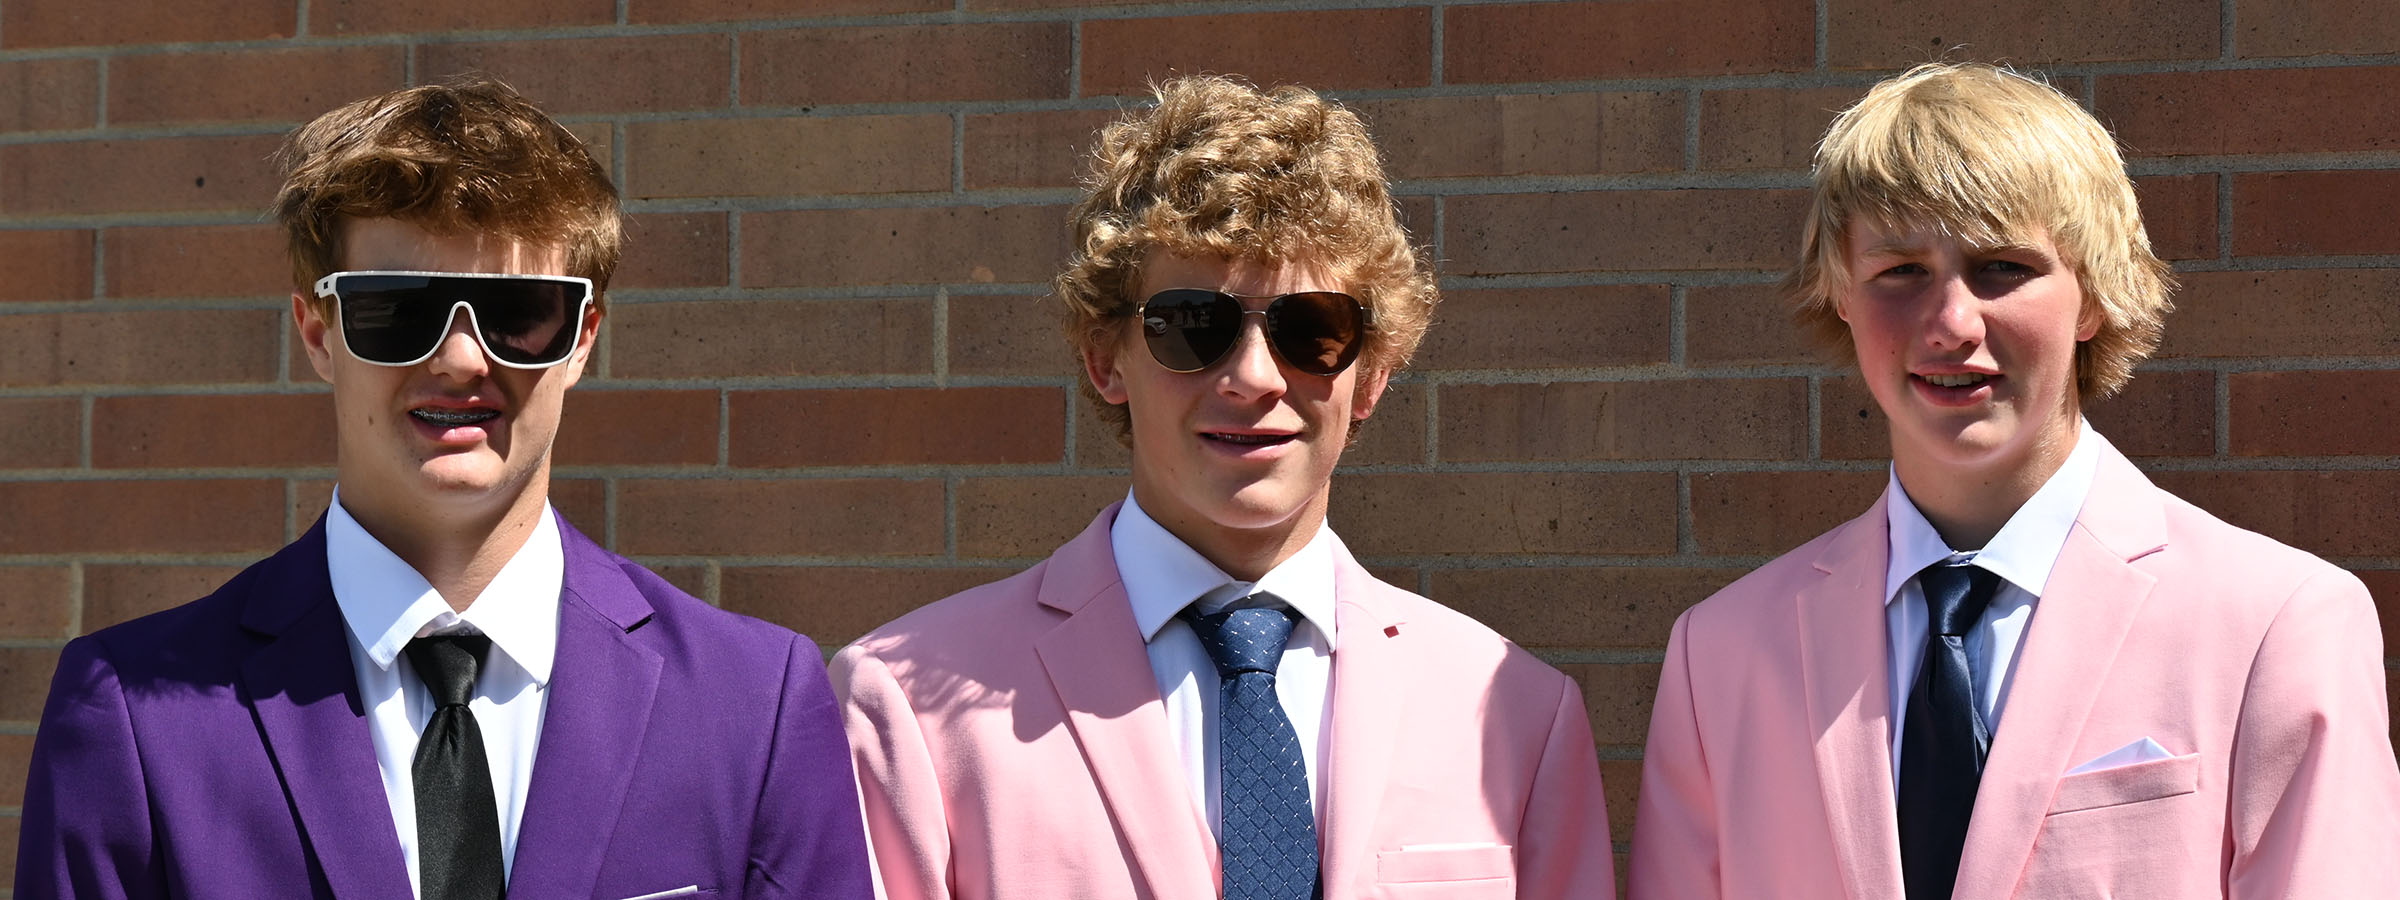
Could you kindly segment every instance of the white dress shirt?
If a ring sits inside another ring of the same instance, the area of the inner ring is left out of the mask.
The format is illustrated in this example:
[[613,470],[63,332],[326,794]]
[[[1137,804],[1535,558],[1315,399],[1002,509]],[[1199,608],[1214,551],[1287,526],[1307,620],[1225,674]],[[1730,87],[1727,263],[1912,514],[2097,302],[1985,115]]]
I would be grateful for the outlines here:
[[1908,497],[1894,470],[1888,488],[1887,515],[1891,553],[1886,586],[1892,766],[1897,784],[1908,699],[1924,654],[1929,625],[1926,602],[1916,573],[1945,560],[1964,560],[2003,579],[1982,617],[1963,640],[1977,688],[1977,702],[1989,728],[1997,733],[2024,633],[2042,591],[2093,484],[2104,439],[2080,420],[2076,445],[2065,462],[1981,550],[1957,551],[1950,548]]
[[1315,809],[1322,811],[1323,761],[1327,755],[1335,627],[1334,561],[1338,538],[1325,525],[1295,554],[1254,583],[1235,581],[1148,516],[1129,493],[1111,529],[1112,549],[1165,706],[1170,739],[1178,750],[1196,808],[1202,811],[1213,832],[1222,835],[1217,720],[1221,681],[1214,663],[1194,632],[1177,614],[1195,603],[1202,614],[1213,614],[1261,590],[1283,599],[1299,616],[1275,672],[1277,696],[1297,735]]
[[413,638],[440,633],[483,633],[492,641],[469,704],[485,744],[498,812],[504,871],[510,871],[539,737],[556,648],[564,563],[562,539],[546,502],[532,535],[463,614],[455,612],[421,575],[361,527],[341,505],[338,487],[326,519],[326,544],[332,587],[350,638],[351,660],[370,723],[373,747],[413,892],[419,873],[412,765],[419,738],[435,708],[430,693],[401,651]]

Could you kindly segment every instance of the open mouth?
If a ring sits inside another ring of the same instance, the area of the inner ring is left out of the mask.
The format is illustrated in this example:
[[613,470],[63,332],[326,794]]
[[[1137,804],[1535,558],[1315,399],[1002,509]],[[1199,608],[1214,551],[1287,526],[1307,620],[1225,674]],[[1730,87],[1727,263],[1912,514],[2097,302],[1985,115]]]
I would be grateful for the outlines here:
[[1241,446],[1268,446],[1286,443],[1298,438],[1296,434],[1248,434],[1217,432],[1206,432],[1201,435],[1206,439]]
[[1923,375],[1919,376],[1931,384],[1946,388],[1969,388],[1983,383],[1993,377],[1982,373],[1961,373],[1942,375]]
[[409,414],[420,421],[446,428],[472,426],[497,418],[500,414],[492,410],[418,408],[410,410]]

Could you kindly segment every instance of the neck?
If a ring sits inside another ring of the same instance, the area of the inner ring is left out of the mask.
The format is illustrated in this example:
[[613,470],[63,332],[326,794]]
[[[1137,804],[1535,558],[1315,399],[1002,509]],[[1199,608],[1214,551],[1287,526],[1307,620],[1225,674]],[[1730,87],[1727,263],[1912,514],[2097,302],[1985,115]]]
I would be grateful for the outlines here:
[[362,528],[422,576],[455,612],[464,612],[531,537],[543,513],[547,494],[547,473],[537,473],[524,490],[504,504],[462,506],[419,495],[399,497],[382,496],[370,489],[355,491],[345,482],[341,497],[343,508]]
[[1952,550],[1967,551],[1981,550],[2062,466],[2078,442],[2080,422],[2076,427],[2065,429],[2061,437],[2037,441],[2025,458],[1971,469],[1940,464],[1895,447],[1894,472],[1911,501]]
[[1287,521],[1260,528],[1231,528],[1170,504],[1154,505],[1151,495],[1142,491],[1137,481],[1134,493],[1144,512],[1174,536],[1235,580],[1256,582],[1280,564],[1298,554],[1316,534],[1324,520],[1324,495],[1320,495]]

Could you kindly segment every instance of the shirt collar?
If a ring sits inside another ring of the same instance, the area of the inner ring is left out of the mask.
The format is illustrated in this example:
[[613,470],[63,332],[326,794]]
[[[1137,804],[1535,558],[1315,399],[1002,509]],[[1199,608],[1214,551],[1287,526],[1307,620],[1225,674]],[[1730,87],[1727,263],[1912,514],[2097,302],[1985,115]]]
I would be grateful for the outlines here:
[[525,669],[536,685],[546,685],[556,656],[558,611],[564,572],[563,544],[551,509],[546,502],[531,535],[463,614],[455,613],[422,575],[366,531],[342,506],[338,485],[326,517],[325,532],[329,572],[337,604],[354,641],[379,669],[389,669],[409,641],[422,635],[455,630],[462,624],[491,638],[494,647]]
[[1902,586],[1926,567],[1953,558],[1965,559],[2039,598],[2094,481],[2100,452],[2107,442],[2084,421],[2079,419],[2077,444],[2063,464],[2025,504],[2016,511],[1982,550],[1953,551],[1908,497],[1893,468],[1887,488],[1887,518],[1892,554],[1887,573],[1886,604],[1897,600]]
[[1178,539],[1145,513],[1129,492],[1111,528],[1111,540],[1121,579],[1145,642],[1151,639],[1183,609],[1198,600],[1206,606],[1219,606],[1261,590],[1276,595],[1324,634],[1328,649],[1335,647],[1334,600],[1336,542],[1331,529],[1324,523],[1298,553],[1270,570],[1256,583],[1239,582]]

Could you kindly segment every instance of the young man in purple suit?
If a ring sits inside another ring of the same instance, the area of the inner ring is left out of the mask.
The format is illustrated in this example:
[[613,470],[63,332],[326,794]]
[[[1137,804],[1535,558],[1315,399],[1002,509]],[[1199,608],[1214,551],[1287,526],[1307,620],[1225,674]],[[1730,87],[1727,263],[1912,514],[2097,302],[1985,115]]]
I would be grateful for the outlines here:
[[280,159],[288,171],[275,211],[288,232],[294,271],[293,322],[315,371],[334,387],[338,485],[328,512],[298,540],[197,602],[78,638],[64,650],[32,756],[16,882],[17,898],[572,898],[763,897],[866,898],[871,890],[848,751],[817,647],[798,634],[714,609],[597,545],[558,517],[545,498],[564,391],[580,377],[604,311],[602,291],[617,261],[621,218],[611,183],[576,138],[502,83],[469,79],[376,96],[335,110],[293,133]]

